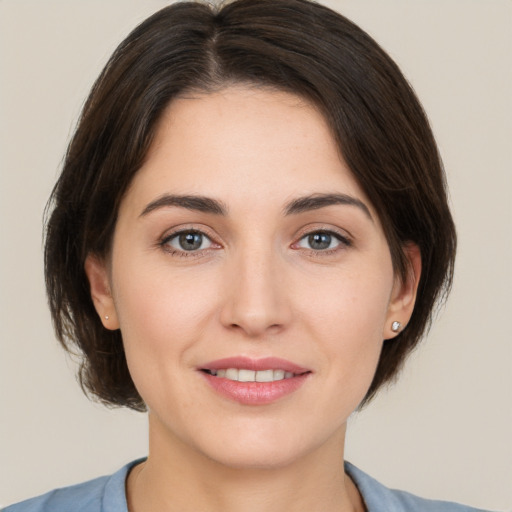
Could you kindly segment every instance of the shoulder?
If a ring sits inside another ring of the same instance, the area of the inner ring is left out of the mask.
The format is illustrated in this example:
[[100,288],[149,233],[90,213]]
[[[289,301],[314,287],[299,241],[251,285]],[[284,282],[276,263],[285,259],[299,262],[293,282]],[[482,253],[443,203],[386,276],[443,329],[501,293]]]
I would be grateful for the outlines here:
[[104,493],[105,486],[109,477],[101,477],[78,485],[57,489],[40,496],[26,500],[8,507],[1,512],[63,512],[68,510],[97,512],[101,512],[101,499]]
[[389,511],[398,512],[490,512],[451,502],[424,499],[406,492],[387,488],[365,473],[346,461],[345,466],[346,471],[358,488],[361,494],[369,512],[385,512]]
[[5,508],[0,512],[68,512],[72,510],[76,512],[127,512],[125,489],[125,480],[130,469],[140,461],[135,461],[125,466],[112,475],[100,477],[80,484],[54,490],[43,495],[23,501]]

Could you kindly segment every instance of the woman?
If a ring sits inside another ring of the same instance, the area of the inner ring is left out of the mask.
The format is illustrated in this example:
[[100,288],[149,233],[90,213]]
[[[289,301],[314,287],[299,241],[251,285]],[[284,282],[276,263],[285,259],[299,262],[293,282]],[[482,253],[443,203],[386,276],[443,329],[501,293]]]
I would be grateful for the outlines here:
[[428,124],[416,98],[395,65],[367,35],[344,18],[323,7],[302,0],[242,1],[214,10],[201,4],[176,4],[150,17],[121,44],[95,85],[86,104],[53,196],[46,243],[46,280],[57,335],[68,349],[76,345],[84,355],[81,377],[84,388],[104,402],[149,411],[150,457],[130,464],[115,475],[53,493],[6,510],[240,510],[471,510],[454,504],[427,501],[387,489],[343,460],[346,420],[396,374],[428,324],[434,303],[450,288],[456,237],[447,204],[442,168]]

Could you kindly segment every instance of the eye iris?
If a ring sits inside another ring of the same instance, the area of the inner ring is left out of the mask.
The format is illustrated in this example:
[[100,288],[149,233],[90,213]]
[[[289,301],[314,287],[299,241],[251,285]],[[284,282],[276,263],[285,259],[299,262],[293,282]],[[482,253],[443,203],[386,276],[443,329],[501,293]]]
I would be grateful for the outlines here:
[[200,248],[202,244],[202,235],[199,233],[185,233],[179,235],[179,243],[182,249],[188,251],[196,250]]
[[326,233],[315,233],[308,236],[308,242],[311,248],[318,250],[327,249],[331,244],[332,236]]

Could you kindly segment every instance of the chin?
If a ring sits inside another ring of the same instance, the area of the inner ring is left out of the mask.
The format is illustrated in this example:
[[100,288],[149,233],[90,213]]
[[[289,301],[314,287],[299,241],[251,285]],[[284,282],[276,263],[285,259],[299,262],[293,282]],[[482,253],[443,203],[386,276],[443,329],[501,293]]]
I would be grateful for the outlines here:
[[[268,425],[259,424],[250,429],[241,429],[236,432],[227,430],[224,435],[215,438],[212,444],[212,438],[205,440],[201,451],[209,458],[226,467],[237,469],[269,470],[282,468],[314,456],[323,445],[327,446],[330,440],[338,437],[337,433],[321,431],[317,432],[308,432],[297,427],[283,424],[277,427],[272,428]],[[243,430],[243,435],[240,435],[240,430]]]
[[237,445],[233,443],[230,446],[229,453],[222,449],[211,454],[211,459],[225,467],[240,470],[270,470],[283,468],[295,462],[305,455],[301,450],[291,446],[287,447],[278,447],[273,443],[267,443],[266,446],[250,446],[243,444]]

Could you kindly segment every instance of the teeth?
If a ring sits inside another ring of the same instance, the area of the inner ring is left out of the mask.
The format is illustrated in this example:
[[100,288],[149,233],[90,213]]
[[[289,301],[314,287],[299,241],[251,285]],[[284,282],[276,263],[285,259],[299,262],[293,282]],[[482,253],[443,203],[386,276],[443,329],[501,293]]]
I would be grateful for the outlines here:
[[[241,369],[239,370],[238,371],[238,378],[237,380],[241,382],[254,382],[256,377],[256,372],[252,370]],[[234,370],[235,372],[238,370]]]
[[274,370],[269,370],[257,371],[255,377],[256,382],[270,382],[274,381]]
[[238,369],[230,368],[226,370],[226,373],[225,378],[229,379],[230,380],[238,381],[239,379],[238,375],[239,373]]
[[285,371],[283,370],[281,370],[277,369],[279,370],[274,370],[274,380],[280,380],[284,379],[285,375]]
[[278,369],[272,370],[272,369],[256,371],[244,369],[228,368],[229,369],[210,370],[211,374],[221,378],[225,378],[230,380],[244,382],[272,382],[291,378],[295,375],[291,372],[285,372],[284,370]]

